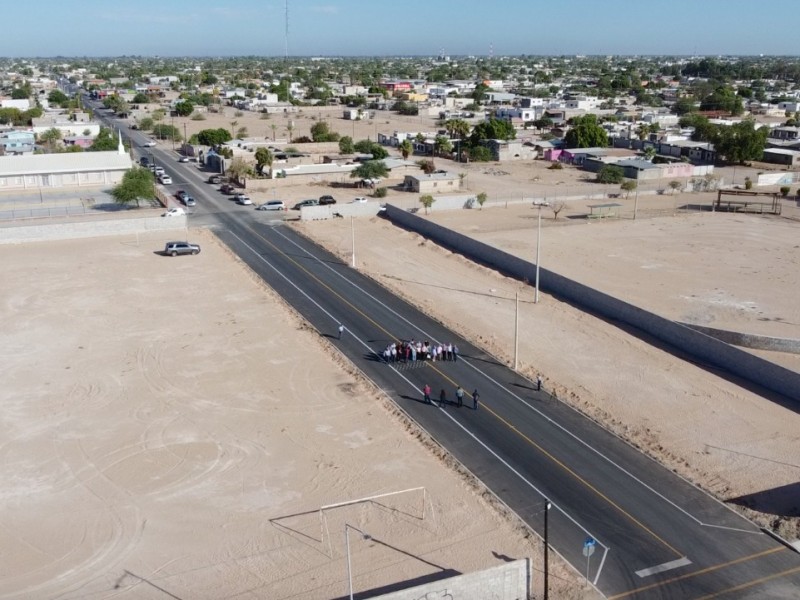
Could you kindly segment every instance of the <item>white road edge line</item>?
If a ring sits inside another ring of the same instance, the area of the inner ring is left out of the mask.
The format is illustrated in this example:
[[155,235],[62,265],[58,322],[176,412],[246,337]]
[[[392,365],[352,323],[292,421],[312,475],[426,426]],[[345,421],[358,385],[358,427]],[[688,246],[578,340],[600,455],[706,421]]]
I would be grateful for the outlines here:
[[[704,522],[642,481],[623,467],[543,413],[524,399],[500,383],[467,360],[462,359],[473,369],[533,411],[589,450],[608,462],[641,486],[701,526],[757,535],[761,535],[760,531],[710,524]],[[390,312],[430,339],[435,338],[397,313],[349,279],[315,256],[276,229],[276,233],[344,280]],[[735,515],[747,521],[746,519],[715,498],[703,492],[707,496]],[[696,489],[698,488],[679,475],[672,473]]]
[[[436,405],[443,414],[472,438],[527,485],[545,499],[546,495],[504,460],[475,435],[456,420],[444,409]],[[339,322],[315,300],[284,274],[280,271],[233,231],[228,232],[253,253],[259,259],[287,282],[334,321]],[[591,537],[597,540],[595,536],[556,504],[551,501],[552,505],[577,527]],[[603,558],[595,578],[595,584],[599,577],[601,569],[610,548],[598,540],[598,544],[604,548]],[[417,388],[408,378],[392,367],[396,374],[408,384],[415,393],[420,392]],[[350,336],[354,338],[372,354],[379,355],[367,343],[351,333]]]

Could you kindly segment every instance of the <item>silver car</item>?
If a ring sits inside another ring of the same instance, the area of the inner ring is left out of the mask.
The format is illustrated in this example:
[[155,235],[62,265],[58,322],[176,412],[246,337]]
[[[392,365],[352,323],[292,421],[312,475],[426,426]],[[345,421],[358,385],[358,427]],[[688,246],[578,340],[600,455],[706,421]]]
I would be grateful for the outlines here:
[[165,246],[164,254],[171,256],[176,256],[186,254],[196,255],[201,252],[200,246],[196,244],[192,244],[188,242],[174,241],[172,242],[167,242]]

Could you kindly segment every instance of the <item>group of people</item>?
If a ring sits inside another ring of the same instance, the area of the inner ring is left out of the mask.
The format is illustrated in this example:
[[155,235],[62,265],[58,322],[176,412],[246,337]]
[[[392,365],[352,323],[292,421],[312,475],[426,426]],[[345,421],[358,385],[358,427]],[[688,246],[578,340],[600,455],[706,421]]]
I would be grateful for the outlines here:
[[[463,406],[465,391],[459,384],[455,391],[455,404],[459,407]],[[428,404],[432,404],[431,393],[432,391],[430,385],[426,384],[422,389],[424,402]],[[477,410],[479,402],[479,394],[477,388],[472,392],[473,410]],[[439,395],[439,403],[442,407],[448,403],[446,391],[442,388]]]
[[400,341],[389,344],[384,350],[382,355],[386,363],[426,361],[457,361],[459,353],[458,347],[454,344],[450,343],[432,343],[428,341],[416,341],[412,339],[407,341]]

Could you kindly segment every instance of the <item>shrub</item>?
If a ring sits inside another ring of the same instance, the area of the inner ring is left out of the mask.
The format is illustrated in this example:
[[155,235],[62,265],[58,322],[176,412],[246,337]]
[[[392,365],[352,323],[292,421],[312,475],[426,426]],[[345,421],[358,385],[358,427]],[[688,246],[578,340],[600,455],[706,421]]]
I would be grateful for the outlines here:
[[753,184],[751,179],[749,178],[751,177],[746,177],[744,182],[745,188],[746,190],[750,190],[752,188]]
[[200,113],[194,113],[196,114],[192,115],[191,120],[196,121],[201,121],[206,120],[206,118],[204,114]]
[[790,191],[790,187],[788,186],[783,186],[780,188],[780,192],[783,197],[787,197],[788,196]]
[[624,178],[624,172],[621,167],[613,165],[606,165],[598,172],[596,180],[600,183],[615,184],[621,184]]
[[556,162],[552,162],[548,168],[550,170],[559,170],[563,169],[563,167],[562,163],[555,161]]
[[382,198],[386,197],[388,193],[388,189],[385,187],[378,187],[374,192],[374,197],[378,198]]

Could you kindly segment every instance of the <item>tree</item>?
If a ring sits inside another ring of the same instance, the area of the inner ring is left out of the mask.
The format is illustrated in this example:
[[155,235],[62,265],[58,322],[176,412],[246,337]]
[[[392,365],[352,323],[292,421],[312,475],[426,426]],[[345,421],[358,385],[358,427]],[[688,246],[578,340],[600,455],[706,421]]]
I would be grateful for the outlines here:
[[360,153],[367,154],[371,154],[374,159],[380,160],[388,157],[388,153],[384,147],[377,143],[367,140],[360,140],[354,144],[354,150]]
[[483,146],[477,146],[469,148],[469,157],[471,161],[476,162],[489,162],[493,160],[493,156],[491,151],[487,147]]
[[138,208],[141,199],[148,200],[155,198],[155,189],[153,176],[149,169],[134,167],[125,173],[121,182],[111,190],[111,194],[116,203],[126,205],[131,204],[135,202]]
[[601,168],[596,177],[596,181],[600,183],[611,184],[621,184],[624,178],[624,172],[621,167],[614,165],[606,165]]
[[437,135],[434,140],[434,154],[439,155],[451,152],[453,149],[452,143],[450,141],[446,136]]
[[292,133],[294,129],[294,126],[292,122],[289,122],[286,127],[286,128],[288,135],[288,140],[290,144],[292,141]]
[[350,178],[370,179],[383,178],[388,177],[389,171],[383,160],[370,160],[363,163],[351,171]]
[[695,102],[692,98],[682,97],[675,102],[672,107],[672,112],[680,116],[693,112],[697,110],[697,106]]
[[479,104],[485,100],[487,93],[491,88],[483,83],[476,84],[476,86],[471,95],[472,98],[476,104]]
[[416,162],[417,166],[426,174],[432,174],[436,169],[435,165],[433,161],[428,159],[424,159]]
[[719,86],[709,95],[703,98],[700,105],[700,111],[724,111],[729,112],[734,115],[741,115],[744,111],[742,98],[735,93],[732,88],[725,86]]
[[724,157],[727,162],[740,164],[750,160],[758,160],[762,158],[768,135],[768,127],[755,128],[754,120],[748,119],[729,126],[721,126],[717,128],[717,134],[714,144],[718,154]]
[[671,188],[672,192],[673,193],[678,190],[682,187],[682,183],[677,180],[673,180],[669,182],[669,187]]
[[482,211],[482,207],[488,198],[487,194],[484,192],[480,192],[480,193],[476,195],[475,199]]
[[339,140],[339,134],[331,131],[328,123],[324,121],[320,121],[312,125],[310,132],[313,142],[331,142]]
[[449,137],[454,138],[465,139],[470,133],[471,127],[468,122],[462,119],[450,119],[444,122],[444,127]]
[[550,129],[553,125],[553,120],[549,117],[544,117],[534,120],[533,123],[534,127],[539,130]]
[[565,136],[565,148],[581,148],[604,147],[608,146],[608,137],[606,131],[599,125],[596,114],[587,114],[583,116],[575,117],[572,121],[572,126]]
[[402,155],[404,160],[407,160],[409,156],[413,153],[413,145],[410,140],[406,138],[399,144],[398,148]]
[[194,110],[194,106],[191,102],[187,100],[183,100],[175,104],[174,110],[177,115],[183,117],[187,117],[192,114]]
[[50,92],[48,96],[48,100],[51,104],[55,104],[60,105],[67,103],[69,99],[64,93],[57,89],[55,89]]
[[272,130],[273,136],[273,140],[274,142],[276,140],[276,136],[277,124],[273,123],[270,124],[270,129]]
[[148,117],[144,117],[139,123],[139,129],[146,131],[151,130],[155,124],[152,118]]
[[352,154],[354,150],[353,141],[350,136],[342,136],[339,141],[339,149],[340,153],[345,154]]
[[435,199],[431,194],[427,194],[420,196],[419,201],[424,207],[427,215],[430,208],[435,201]]
[[255,152],[255,156],[257,171],[259,174],[263,174],[263,169],[265,165],[269,167],[271,172],[272,167],[274,160],[274,156],[271,151],[267,148],[263,147],[259,147]]
[[30,96],[30,90],[23,87],[24,88],[15,88],[12,90],[11,97],[13,99],[28,99]]
[[636,190],[637,186],[637,182],[634,180],[626,180],[621,183],[620,189],[626,193],[626,199],[629,198],[630,192]]
[[132,101],[134,104],[145,104],[149,102],[149,98],[144,93],[140,92],[134,96],[134,97]]
[[152,127],[153,136],[161,140],[167,139],[179,142],[183,139],[177,127],[166,124],[157,124]]
[[225,128],[218,128],[216,129],[207,129],[201,130],[198,134],[198,142],[203,145],[215,147],[220,145],[232,139],[230,132]]
[[243,127],[238,128],[236,132],[236,138],[239,139],[244,139],[248,137],[249,133],[247,128],[243,126]]
[[56,128],[51,128],[39,134],[39,139],[47,146],[49,151],[52,152],[55,148],[58,143],[62,138],[62,134],[60,130]]
[[478,146],[480,141],[486,139],[507,140],[511,140],[515,139],[516,135],[513,125],[508,121],[492,118],[487,121],[481,122],[474,127],[470,136],[470,146]]
[[88,149],[90,151],[113,151],[118,149],[118,139],[113,134],[112,130],[108,128],[102,127],[98,135],[92,144]]
[[554,220],[557,220],[560,212],[565,208],[566,204],[562,200],[557,202],[553,202],[550,206],[554,216]]
[[656,148],[653,146],[648,146],[643,150],[644,159],[651,162],[653,161],[657,154]]
[[232,160],[230,165],[227,170],[228,174],[235,179],[239,183],[243,182],[246,177],[252,173],[251,167],[241,157],[237,157]]

